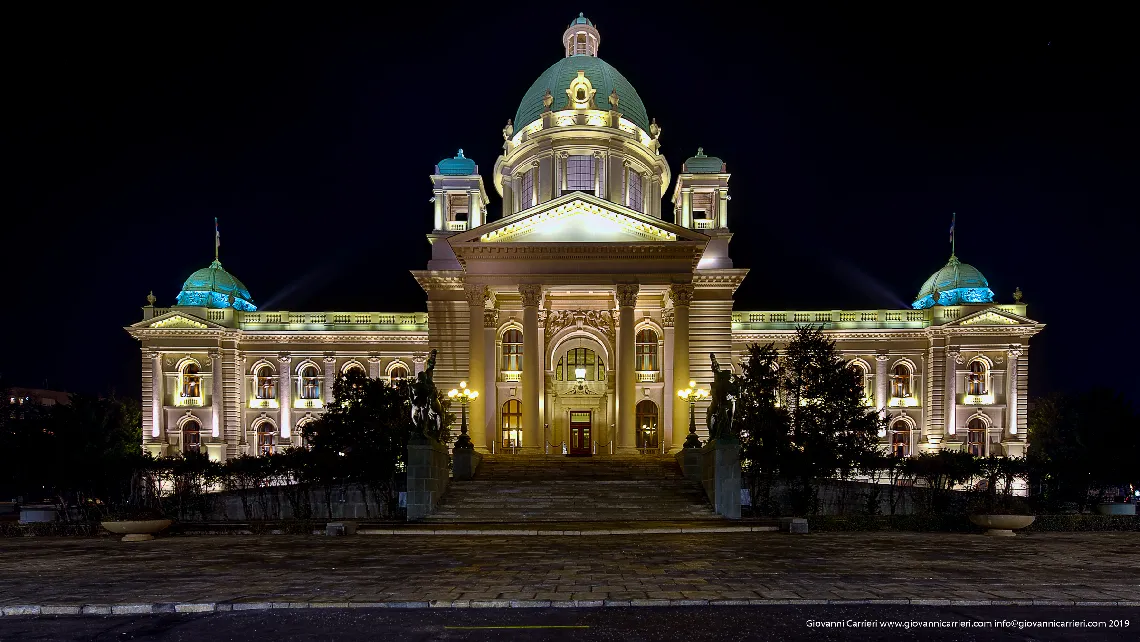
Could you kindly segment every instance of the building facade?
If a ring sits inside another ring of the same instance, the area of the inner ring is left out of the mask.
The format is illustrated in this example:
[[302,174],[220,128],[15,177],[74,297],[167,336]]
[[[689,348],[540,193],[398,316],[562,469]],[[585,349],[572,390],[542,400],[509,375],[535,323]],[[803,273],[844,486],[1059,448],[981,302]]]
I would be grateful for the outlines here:
[[[488,208],[492,200],[477,165],[462,152],[437,164],[432,175],[431,259],[425,269],[411,272],[426,294],[426,312],[311,312],[258,310],[248,289],[216,261],[189,277],[172,307],[157,307],[152,293],[141,321],[126,329],[141,342],[145,448],[156,455],[197,449],[218,460],[301,444],[301,429],[330,403],[335,376],[354,368],[389,381],[421,372],[429,349],[439,350],[434,377],[444,390],[464,381],[481,395],[469,409],[470,438],[479,450],[591,454],[679,450],[688,431],[688,407],[675,393],[691,380],[706,387],[711,380],[710,353],[736,371],[751,342],[786,344],[800,325],[821,325],[865,383],[867,403],[888,415],[890,429],[881,435],[883,446],[905,455],[941,448],[967,449],[980,454],[1024,454],[1029,339],[1044,326],[1028,317],[1017,293],[1012,303],[997,304],[982,273],[954,257],[924,283],[911,309],[738,311],[733,296],[749,270],[735,267],[730,256],[729,173],[725,162],[700,150],[672,174],[660,147],[661,130],[628,80],[597,55],[601,34],[581,15],[563,33],[564,56],[535,80],[503,132],[503,150],[490,172],[502,215],[492,220]],[[699,434],[704,434],[703,407],[698,407]]]

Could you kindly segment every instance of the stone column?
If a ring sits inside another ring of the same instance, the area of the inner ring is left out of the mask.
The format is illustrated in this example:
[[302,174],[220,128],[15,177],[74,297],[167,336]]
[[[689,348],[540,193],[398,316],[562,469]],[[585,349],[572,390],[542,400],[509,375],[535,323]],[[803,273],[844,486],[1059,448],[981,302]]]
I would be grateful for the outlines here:
[[1006,397],[1007,417],[1007,432],[1010,437],[1018,434],[1018,394],[1017,390],[1018,382],[1018,359],[1022,353],[1021,347],[1017,345],[1009,345],[1008,352],[1006,381],[1007,389]]
[[648,190],[650,194],[647,208],[646,209],[647,213],[661,219],[660,205],[662,200],[660,177],[657,173],[653,173],[650,178]]
[[209,351],[209,356],[211,364],[211,410],[212,420],[211,435],[214,439],[221,435],[222,425],[223,375],[221,365],[221,350],[214,349]]
[[445,194],[442,189],[433,190],[434,230],[445,230],[444,217],[444,210]]
[[[881,417],[885,417],[888,400],[888,383],[887,362],[889,359],[889,355],[885,353],[876,354],[875,375],[875,405]],[[912,386],[914,383],[914,375],[912,375]]]
[[468,209],[468,228],[470,229],[483,225],[484,221],[483,213],[479,190],[469,190],[468,194],[469,198]]
[[503,195],[502,203],[503,217],[509,216],[515,212],[513,186],[513,177],[508,173],[504,173],[502,177]]
[[156,439],[164,436],[163,415],[163,394],[162,389],[163,375],[160,351],[151,351],[147,353],[151,361],[151,420],[152,424],[151,431],[151,437]]
[[728,192],[727,188],[718,189],[718,221],[717,228],[727,228]]
[[324,380],[322,395],[325,406],[334,400],[333,392],[336,375],[336,360],[334,354],[330,352],[325,354],[324,361],[323,382]]
[[540,351],[538,312],[542,290],[541,284],[524,284],[519,286],[519,291],[522,298],[523,312],[523,353],[522,392],[522,415],[523,447],[529,449],[537,448],[541,449],[544,445],[542,439],[543,428],[539,411],[542,388],[542,368],[543,360]]
[[675,418],[676,392],[679,386],[674,385],[674,373],[673,368],[675,348],[675,311],[671,308],[662,311],[662,323],[664,331],[663,351],[661,367],[663,372],[663,387],[662,412],[663,416],[660,425],[660,442],[666,446],[666,451],[671,450],[675,431]]
[[413,371],[412,376],[414,377],[425,370],[426,366],[426,354],[422,353],[416,353],[412,355],[413,365]]
[[290,366],[290,357],[286,352],[278,355],[279,368],[278,373],[279,427],[280,437],[287,440],[291,438],[291,424],[292,384]]
[[680,225],[686,227],[692,227],[692,188],[682,188],[682,197],[681,220],[677,222]]
[[635,319],[635,310],[639,285],[635,283],[617,284],[615,288],[619,311],[617,334],[617,397],[616,448],[628,449],[635,447],[636,414],[635,410],[636,388],[634,332]]
[[689,350],[689,313],[694,291],[693,284],[677,284],[672,286],[671,292],[674,308],[673,371],[673,380],[676,389],[665,392],[672,397],[673,409],[672,413],[673,421],[672,443],[673,449],[682,450],[689,431],[689,412],[688,403],[676,395],[677,390],[687,387],[690,377]]
[[[469,307],[469,370],[467,378],[468,387],[482,395],[488,394],[485,384],[485,357],[484,312],[487,295],[486,287],[481,284],[466,284],[465,294]],[[486,438],[484,404],[477,399],[474,403],[468,404],[468,433],[475,448],[486,449]]]
[[498,439],[497,426],[499,401],[497,396],[496,375],[497,370],[496,329],[498,317],[498,311],[485,309],[483,313],[484,335],[484,352],[485,356],[484,371],[484,384],[487,388],[486,392],[480,391],[480,398],[476,401],[481,404],[484,410],[484,424],[481,428],[486,436],[487,449],[491,448],[490,444]]
[[957,439],[956,430],[956,404],[957,362],[960,352],[958,347],[948,346],[946,350],[945,394],[946,400],[945,427],[947,437]]
[[380,376],[380,367],[381,359],[379,355],[375,353],[371,353],[368,358],[369,368],[369,377],[372,379],[378,379]]
[[237,428],[238,434],[238,444],[236,454],[241,455],[247,453],[246,444],[247,440],[245,420],[246,410],[248,403],[249,380],[247,376],[245,367],[246,361],[246,355],[242,352],[237,352],[235,360],[235,367],[237,372],[238,388],[238,424]]

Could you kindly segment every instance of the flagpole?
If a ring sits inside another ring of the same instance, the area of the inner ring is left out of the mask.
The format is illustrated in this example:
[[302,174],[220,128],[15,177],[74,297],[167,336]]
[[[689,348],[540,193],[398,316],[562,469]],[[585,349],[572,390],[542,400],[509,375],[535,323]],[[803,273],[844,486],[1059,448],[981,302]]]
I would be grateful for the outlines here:
[[952,257],[956,255],[956,239],[955,235],[956,217],[956,213],[952,213],[952,224],[950,230],[950,240],[952,248]]
[[220,237],[220,231],[218,225],[218,220],[215,216],[215,261],[219,261]]

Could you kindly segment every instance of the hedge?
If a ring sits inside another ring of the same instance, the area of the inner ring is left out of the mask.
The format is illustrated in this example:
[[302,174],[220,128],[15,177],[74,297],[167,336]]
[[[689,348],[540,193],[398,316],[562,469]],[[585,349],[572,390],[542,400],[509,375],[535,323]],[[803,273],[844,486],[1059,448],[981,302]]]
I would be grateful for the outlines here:
[[[973,525],[965,514],[950,515],[840,516],[808,516],[809,532],[871,532],[882,531],[903,532],[956,532],[979,533],[984,530]],[[1140,532],[1140,518],[1133,516],[1106,516],[1095,514],[1065,514],[1061,515],[1038,515],[1032,524],[1020,532]]]

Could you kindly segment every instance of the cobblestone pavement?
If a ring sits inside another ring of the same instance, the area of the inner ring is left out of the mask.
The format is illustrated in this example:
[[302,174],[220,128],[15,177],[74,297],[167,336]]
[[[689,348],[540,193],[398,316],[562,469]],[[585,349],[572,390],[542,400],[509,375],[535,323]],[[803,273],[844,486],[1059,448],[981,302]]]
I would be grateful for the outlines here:
[[[932,533],[789,534],[767,533],[712,533],[702,534],[577,537],[373,537],[227,536],[169,537],[132,545],[110,538],[10,538],[0,540],[0,608],[7,615],[29,614],[20,605],[163,605],[160,610],[212,610],[287,606],[348,606],[383,603],[390,606],[570,606],[755,603],[783,600],[835,601],[898,600],[915,604],[980,604],[1006,600],[1019,604],[1140,603],[1140,536],[1132,533],[1040,533],[1008,538]],[[95,606],[87,612],[112,612],[112,608]]]

